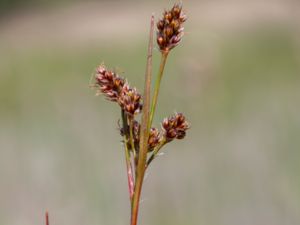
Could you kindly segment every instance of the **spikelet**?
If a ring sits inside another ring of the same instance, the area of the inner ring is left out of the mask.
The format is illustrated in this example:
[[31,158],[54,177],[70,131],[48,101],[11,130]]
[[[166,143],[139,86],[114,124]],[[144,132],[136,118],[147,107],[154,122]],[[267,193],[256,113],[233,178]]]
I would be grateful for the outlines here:
[[[160,144],[161,140],[161,133],[157,128],[153,128],[153,126],[150,130],[148,142],[148,152],[149,152],[153,151],[155,147],[156,147]],[[133,136],[135,148],[137,151],[139,147],[140,126],[139,122],[135,120],[133,122]],[[123,127],[119,127],[121,136],[124,136],[125,134],[124,129]],[[128,141],[127,145],[129,149],[131,149],[130,142]]]
[[128,84],[125,84],[122,89],[122,90],[118,99],[118,102],[121,107],[128,115],[133,117],[134,115],[138,114],[141,110],[142,109],[141,96],[137,91],[136,88],[130,88]]
[[158,21],[157,24],[157,43],[159,47],[161,52],[167,52],[179,44],[183,35],[183,31],[184,29],[182,25],[186,20],[187,19],[186,15],[182,12],[182,5],[178,3],[174,5],[172,9],[163,13],[163,18]]
[[96,70],[95,81],[95,85],[100,88],[99,89],[97,94],[103,93],[109,101],[118,102],[119,97],[125,84],[125,80],[112,71],[106,69],[106,68],[103,64],[99,66],[98,66]]
[[164,136],[167,142],[169,142],[176,138],[177,139],[182,139],[185,137],[186,133],[186,131],[189,127],[189,125],[185,118],[185,116],[181,113],[177,113],[174,115],[164,119],[162,123],[162,125],[164,132]]
[[157,128],[151,128],[149,133],[148,146],[148,150],[149,152],[154,150],[154,148],[158,146],[161,141],[161,133],[159,132]]

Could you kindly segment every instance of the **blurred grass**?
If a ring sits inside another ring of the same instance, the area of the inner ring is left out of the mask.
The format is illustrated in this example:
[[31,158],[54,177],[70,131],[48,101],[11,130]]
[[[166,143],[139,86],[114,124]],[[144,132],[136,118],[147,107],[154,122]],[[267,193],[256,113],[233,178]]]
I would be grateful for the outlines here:
[[[171,54],[162,86],[156,123],[175,110],[184,111],[191,122],[192,127],[186,140],[170,145],[166,150],[167,156],[159,158],[153,165],[145,186],[146,203],[142,204],[141,216],[146,219],[146,224],[274,224],[297,224],[300,220],[299,162],[300,130],[299,84],[300,62],[295,33],[290,30],[269,27],[239,34],[221,36],[219,42],[211,42],[212,50],[200,42],[198,33],[189,36],[182,42],[186,47],[179,47]],[[94,68],[104,60],[108,66],[117,68],[130,82],[141,90],[143,82],[146,40],[133,43],[120,43],[114,46],[110,43],[89,44],[87,48],[56,46],[19,50],[3,45],[0,54],[0,117],[1,163],[0,224],[37,224],[42,222],[38,217],[46,207],[54,214],[53,223],[62,224],[126,224],[128,209],[123,157],[117,129],[118,108],[99,97],[94,97],[94,91],[89,89],[89,80]],[[208,43],[202,36],[203,42]]]

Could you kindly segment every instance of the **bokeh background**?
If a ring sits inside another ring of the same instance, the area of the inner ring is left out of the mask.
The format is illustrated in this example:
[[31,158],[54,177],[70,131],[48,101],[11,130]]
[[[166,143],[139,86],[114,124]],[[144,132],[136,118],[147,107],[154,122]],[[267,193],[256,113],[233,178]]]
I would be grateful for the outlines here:
[[[144,187],[140,215],[140,224],[173,225],[300,225],[300,22],[300,2],[296,0],[259,0],[191,1],[185,0],[183,5],[189,18],[185,26],[186,33],[182,42],[170,55],[162,85],[158,111],[155,120],[157,127],[162,119],[176,111],[184,112],[192,125],[185,140],[170,143],[164,150],[164,155],[155,160],[148,172]],[[89,88],[90,79],[97,65],[102,62],[127,77],[131,84],[142,90],[145,69],[148,27],[151,13],[155,12],[156,18],[160,16],[163,9],[171,6],[174,1],[40,1],[0,0],[0,224],[19,225],[44,224],[44,211],[49,210],[51,224],[129,225],[129,208],[124,156],[117,127],[119,108],[114,104],[95,96],[95,91]],[[157,71],[159,52],[156,48],[154,67]]]

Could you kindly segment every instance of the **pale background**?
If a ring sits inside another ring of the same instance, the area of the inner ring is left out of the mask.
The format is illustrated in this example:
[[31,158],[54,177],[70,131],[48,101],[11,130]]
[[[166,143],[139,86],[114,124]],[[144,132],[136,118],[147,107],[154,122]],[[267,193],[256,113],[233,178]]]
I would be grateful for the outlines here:
[[[181,44],[171,53],[163,80],[155,122],[156,126],[166,116],[176,111],[184,112],[192,126],[184,140],[171,143],[164,149],[165,155],[154,161],[148,173],[143,192],[140,217],[140,224],[147,225],[300,225],[300,22],[300,2],[284,0],[220,1],[187,1],[183,3],[189,18],[185,26],[186,33]],[[44,225],[44,211],[49,209],[51,225],[129,225],[129,208],[124,157],[117,127],[119,112],[118,106],[94,96],[95,92],[89,88],[89,81],[95,67],[103,61],[127,77],[131,85],[142,91],[149,20],[152,11],[159,18],[163,9],[171,7],[174,1],[50,1],[1,1],[0,2],[0,225]],[[155,72],[157,68],[159,52],[155,50]]]

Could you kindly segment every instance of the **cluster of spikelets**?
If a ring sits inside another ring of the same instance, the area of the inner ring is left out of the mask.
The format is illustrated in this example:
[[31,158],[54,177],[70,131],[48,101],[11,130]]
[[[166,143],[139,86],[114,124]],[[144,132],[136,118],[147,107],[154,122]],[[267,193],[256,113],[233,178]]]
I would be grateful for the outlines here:
[[187,18],[185,14],[183,13],[182,8],[180,4],[175,4],[172,9],[163,13],[163,17],[157,23],[157,43],[161,51],[169,51],[173,48],[178,45],[179,41],[180,42],[183,35],[183,31],[184,29],[182,25],[186,20]]
[[[96,74],[95,78],[98,89],[98,93],[101,94],[102,93],[108,100],[113,102],[117,102],[121,108],[129,118],[133,119],[142,109],[142,99],[136,88],[131,88],[125,79],[121,77],[113,71],[109,70],[102,64],[96,70]],[[165,143],[172,141],[174,139],[181,139],[185,137],[186,130],[190,127],[189,126],[182,113],[177,113],[174,115],[164,119],[162,123],[162,131],[160,131],[156,128],[151,128],[150,130],[148,144],[148,150],[149,152],[153,151],[156,147],[160,145],[164,142]],[[133,130],[134,146],[130,146],[129,141],[127,144],[130,149],[138,149],[139,145],[140,128],[140,124],[137,120],[133,120]],[[127,134],[129,137],[129,131],[125,127],[121,127],[120,130],[121,135],[123,136]]]
[[[183,34],[183,24],[186,20],[186,17],[182,10],[181,4],[176,4],[169,10],[165,10],[161,18],[156,25],[156,41],[161,54],[161,60],[152,96],[151,92],[152,58],[154,23],[154,17],[152,14],[151,21],[145,80],[145,85],[143,98],[136,88],[131,88],[126,79],[122,78],[114,71],[107,68],[102,64],[97,67],[95,77],[95,86],[97,89],[97,94],[101,94],[105,96],[107,100],[117,103],[121,109],[121,119],[119,125],[120,133],[123,139],[125,154],[128,183],[129,192],[131,207],[131,225],[137,225],[138,212],[141,190],[145,171],[164,145],[176,139],[182,139],[186,136],[186,132],[189,127],[189,125],[182,113],[177,113],[164,119],[161,124],[161,129],[152,127],[153,118],[156,108],[161,80],[169,52],[181,41]],[[138,113],[142,114],[140,122],[138,119]]]
[[96,85],[99,87],[98,94],[103,93],[109,101],[117,102],[120,106],[128,115],[133,116],[138,113],[139,113],[142,108],[141,100],[141,96],[135,88],[130,88],[129,85],[124,78],[119,77],[115,72],[106,69],[106,68],[102,63],[96,70],[96,75],[95,77],[96,81]]
[[[132,150],[135,155],[138,155],[139,151],[140,134],[141,126],[135,116],[142,111],[142,97],[136,88],[131,88],[126,80],[113,71],[106,68],[104,64],[101,64],[96,70],[95,81],[95,85],[97,88],[97,94],[102,94],[110,101],[115,102],[120,106],[122,113],[122,119],[123,123],[120,127],[120,133],[124,140],[127,149]],[[182,12],[182,8],[181,4],[175,4],[170,11],[164,11],[162,18],[156,23],[157,31],[157,36],[156,40],[159,48],[162,53],[167,53],[176,46],[180,42],[183,35],[183,23],[186,19],[186,15]],[[165,144],[175,139],[183,139],[189,126],[189,125],[182,113],[177,113],[167,118],[165,118],[161,124],[161,130],[149,126],[148,152],[154,152],[151,158],[150,162],[161,147]]]

